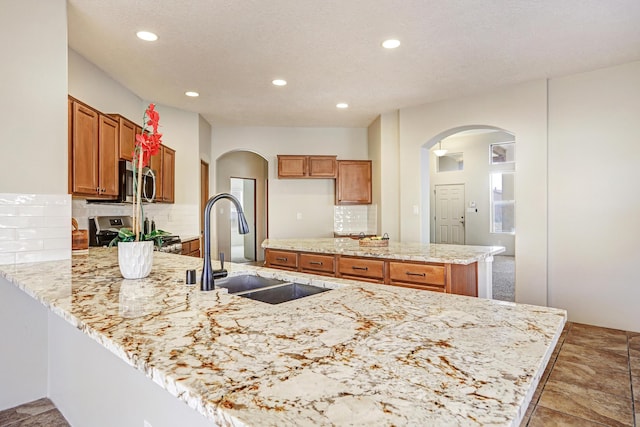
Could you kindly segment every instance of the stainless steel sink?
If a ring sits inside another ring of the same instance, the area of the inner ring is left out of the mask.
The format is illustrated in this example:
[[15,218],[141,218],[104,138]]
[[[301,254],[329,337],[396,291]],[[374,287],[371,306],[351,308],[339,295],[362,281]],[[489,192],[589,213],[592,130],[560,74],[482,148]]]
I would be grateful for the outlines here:
[[330,289],[310,285],[302,284],[250,275],[240,275],[236,276],[229,276],[222,279],[215,280],[215,287],[228,288],[228,293],[255,300],[271,304],[276,304],[301,298],[330,290]]
[[252,291],[253,292],[244,293],[239,296],[271,304],[277,304],[294,300],[330,290],[330,289],[303,284],[293,283],[289,283],[284,285],[273,287],[268,289]]
[[222,279],[215,280],[215,286],[220,287],[227,288],[229,293],[233,294],[251,290],[289,283],[281,280],[265,278],[264,277],[249,275],[239,275],[237,276],[229,276]]

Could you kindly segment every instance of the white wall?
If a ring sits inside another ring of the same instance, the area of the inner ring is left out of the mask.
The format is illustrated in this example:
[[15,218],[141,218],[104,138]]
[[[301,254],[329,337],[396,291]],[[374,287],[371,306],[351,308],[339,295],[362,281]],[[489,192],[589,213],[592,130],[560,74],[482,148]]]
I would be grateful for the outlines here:
[[640,271],[636,265],[640,260],[640,196],[637,189],[640,178],[640,144],[638,140],[638,123],[640,116],[640,61],[625,65],[554,79],[549,84],[549,304],[568,309],[571,320],[627,330],[640,331],[640,311],[637,306],[640,299]]
[[[268,160],[269,166],[268,205],[269,225],[269,238],[332,237],[333,230],[334,179],[277,179],[277,154],[313,154],[337,155],[339,159],[367,159],[367,128],[293,128],[271,127],[237,127],[235,128],[214,128],[212,138],[212,159],[216,159],[226,152],[237,150],[253,151]],[[297,213],[303,217],[298,221]],[[214,184],[209,188],[217,188]]]
[[70,95],[106,114],[117,113],[142,126],[144,111],[147,106],[142,99],[116,81],[99,68],[72,49],[68,47],[68,89]]
[[[200,140],[199,133],[200,123],[198,114],[162,105],[157,105],[156,109],[160,115],[160,123],[159,132],[163,134],[162,143],[176,151],[175,178],[175,204],[199,205],[200,159]],[[195,226],[196,235],[199,226]]]
[[490,172],[497,171],[508,171],[515,167],[513,163],[490,165],[490,144],[498,142],[513,141],[513,136],[505,132],[495,131],[459,136],[455,134],[443,140],[442,147],[447,149],[451,153],[463,153],[463,170],[457,171],[437,172],[437,158],[431,151],[430,160],[430,204],[431,242],[435,242],[435,196],[433,192],[436,185],[457,184],[464,184],[465,206],[465,211],[470,202],[475,202],[477,212],[465,212],[465,244],[472,245],[496,245],[506,247],[504,255],[515,255],[515,238],[513,234],[490,233]]
[[394,240],[400,240],[400,207],[399,202],[400,198],[399,183],[399,118],[398,111],[381,114],[368,128],[368,144],[369,156],[372,161],[372,170],[373,204],[377,205],[377,233],[382,234],[387,233]]
[[15,285],[0,277],[0,335],[3,349],[0,353],[0,411],[47,396],[48,390],[47,386],[48,362],[47,309],[37,301],[19,289]]
[[[428,155],[426,143],[439,135],[448,136],[448,130],[465,126],[488,125],[509,131],[515,135],[518,146],[516,193],[516,217],[518,228],[516,239],[516,257],[518,261],[516,272],[516,301],[541,305],[547,305],[547,148],[546,141],[547,119],[547,82],[542,80],[505,88],[490,93],[429,104],[400,110],[400,202],[401,234],[403,242],[429,241],[429,180]],[[419,214],[414,214],[414,206],[418,207]]]
[[25,193],[66,194],[68,189],[67,178],[67,49],[66,0],[54,0],[43,2],[39,0],[3,0],[0,6],[0,54],[2,58],[0,85],[0,112],[2,119],[0,130],[0,158],[2,162],[0,169],[0,193]]
[[199,155],[201,160],[203,160],[210,165],[211,163],[211,143],[212,129],[210,124],[201,116],[198,117],[199,123]]

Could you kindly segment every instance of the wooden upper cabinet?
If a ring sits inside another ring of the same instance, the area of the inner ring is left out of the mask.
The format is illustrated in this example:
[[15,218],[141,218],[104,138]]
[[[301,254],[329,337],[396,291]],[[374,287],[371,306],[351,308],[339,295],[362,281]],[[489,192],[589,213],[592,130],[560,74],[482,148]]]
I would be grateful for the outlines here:
[[308,165],[308,174],[310,178],[335,178],[337,171],[337,156],[309,156]]
[[135,146],[136,133],[141,133],[141,128],[129,120],[116,114],[119,126],[119,159],[131,161],[133,160],[133,153]]
[[163,145],[162,150],[162,201],[168,203],[175,203],[175,150]]
[[71,186],[73,194],[78,194],[95,195],[99,193],[98,166],[99,114],[97,111],[91,109],[75,101],[70,105],[73,110],[72,119],[72,127],[69,132],[72,134],[71,149]]
[[278,178],[303,178],[307,176],[307,162],[308,156],[279,155],[277,156],[278,162]]
[[106,196],[118,196],[118,180],[119,176],[118,163],[118,154],[119,140],[118,133],[119,127],[117,121],[104,115],[100,115],[99,120],[99,136],[98,165],[100,194]]
[[116,198],[118,194],[118,174],[119,126],[118,121],[70,97],[69,107],[72,111],[69,122],[70,146],[69,160],[70,164],[69,185],[72,194],[82,196],[96,196],[104,198]]
[[335,196],[336,198],[335,203],[338,205],[361,204],[372,204],[372,165],[370,160],[342,160],[337,162],[337,172]]
[[150,166],[155,173],[156,179],[156,202],[175,203],[175,150],[163,145],[162,144],[157,155],[151,157]]
[[278,178],[336,178],[336,156],[315,156],[293,155],[278,155]]

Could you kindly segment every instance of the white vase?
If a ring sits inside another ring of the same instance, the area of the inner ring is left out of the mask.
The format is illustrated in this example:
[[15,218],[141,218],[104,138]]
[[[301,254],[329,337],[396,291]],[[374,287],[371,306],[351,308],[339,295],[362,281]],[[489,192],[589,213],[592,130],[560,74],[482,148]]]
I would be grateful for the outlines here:
[[153,241],[141,241],[137,242],[118,242],[118,260],[121,273],[125,279],[138,279],[146,277],[150,274],[153,261],[153,252],[154,246]]

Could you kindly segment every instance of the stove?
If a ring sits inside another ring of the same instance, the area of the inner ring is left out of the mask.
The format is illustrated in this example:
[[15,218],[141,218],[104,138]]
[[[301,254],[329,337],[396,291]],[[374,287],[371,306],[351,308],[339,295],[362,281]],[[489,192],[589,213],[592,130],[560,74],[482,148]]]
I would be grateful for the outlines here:
[[170,235],[166,236],[163,236],[163,240],[161,248],[155,248],[161,252],[180,254],[182,253],[182,243],[180,237],[177,235]]
[[[132,228],[132,216],[97,216],[89,218],[89,245],[94,247],[99,246],[108,246],[111,241],[118,235],[120,228]],[[181,238],[177,235],[168,235],[162,237],[162,244],[160,248],[156,247],[154,248],[162,252],[181,254],[182,252]]]

